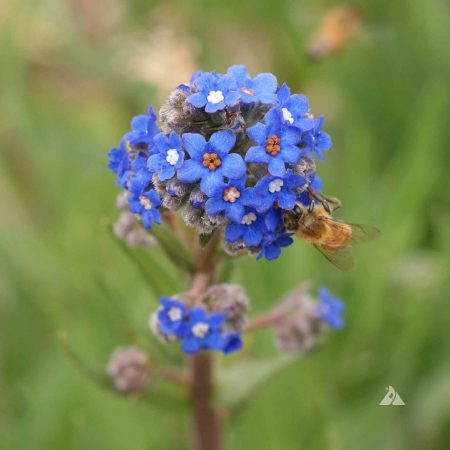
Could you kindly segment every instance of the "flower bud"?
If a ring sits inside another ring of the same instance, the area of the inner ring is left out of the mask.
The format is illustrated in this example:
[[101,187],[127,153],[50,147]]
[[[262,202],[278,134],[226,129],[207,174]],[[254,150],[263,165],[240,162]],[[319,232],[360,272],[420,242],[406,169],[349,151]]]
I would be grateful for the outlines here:
[[125,210],[113,226],[113,231],[115,236],[126,241],[129,246],[134,247],[145,247],[154,245],[156,241],[154,237],[148,234],[144,229],[141,224],[131,212]]
[[162,332],[160,326],[160,322],[158,316],[158,314],[159,310],[158,310],[151,315],[148,323],[150,329],[160,342],[165,343],[171,342],[177,340],[177,336],[174,334],[167,334]]
[[280,308],[286,308],[286,314],[280,317],[273,325],[273,329],[276,347],[283,352],[295,352],[303,350],[309,350],[313,348],[319,338],[324,334],[326,327],[317,310],[317,304],[305,291],[304,287],[300,287],[285,297],[280,304]]
[[112,377],[116,389],[121,392],[128,393],[142,393],[145,389],[148,383],[150,375],[148,364],[148,359],[147,354],[137,347],[119,347],[114,351],[109,360],[107,370],[108,375]]
[[225,321],[224,326],[228,329],[235,332],[242,332],[246,320],[245,316],[249,309],[250,303],[245,291],[241,286],[230,284],[220,284],[210,287],[206,293],[205,299],[210,309],[216,312],[221,312],[225,317]]

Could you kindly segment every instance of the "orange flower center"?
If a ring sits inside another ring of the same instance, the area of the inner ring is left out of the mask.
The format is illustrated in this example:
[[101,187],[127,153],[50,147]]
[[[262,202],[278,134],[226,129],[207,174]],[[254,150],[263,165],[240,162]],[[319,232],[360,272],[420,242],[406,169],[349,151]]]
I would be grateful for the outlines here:
[[241,91],[250,95],[254,95],[254,90],[244,87],[243,88],[242,86]]
[[241,195],[239,191],[234,187],[230,187],[230,188],[225,189],[223,193],[223,200],[227,202],[234,203]]
[[205,153],[203,156],[203,166],[207,167],[210,170],[215,170],[221,165],[221,161],[219,157],[216,153]]
[[267,153],[273,156],[277,155],[281,149],[280,144],[280,139],[277,135],[273,135],[267,139],[266,142],[265,149]]

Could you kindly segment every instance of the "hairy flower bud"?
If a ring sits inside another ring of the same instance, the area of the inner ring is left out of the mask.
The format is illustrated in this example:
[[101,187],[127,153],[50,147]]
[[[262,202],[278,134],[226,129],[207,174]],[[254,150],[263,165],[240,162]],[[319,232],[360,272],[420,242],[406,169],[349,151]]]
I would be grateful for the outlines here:
[[145,247],[154,245],[156,242],[155,238],[147,233],[143,228],[141,224],[131,212],[123,212],[117,221],[113,224],[113,231],[115,236],[126,241],[129,246],[134,247]]
[[240,285],[226,284],[220,284],[210,287],[206,293],[205,299],[210,309],[213,311],[221,312],[225,317],[225,321],[224,326],[233,331],[238,332],[242,331],[246,320],[245,316],[249,309],[250,303],[245,291]]
[[285,297],[280,303],[280,308],[286,308],[286,314],[280,317],[273,325],[273,329],[276,347],[283,352],[293,352],[312,349],[320,337],[324,334],[326,327],[317,310],[317,304],[306,292],[304,287],[300,287]]
[[145,389],[148,383],[150,375],[148,364],[148,356],[140,348],[132,347],[119,347],[114,351],[109,360],[107,368],[108,375],[112,377],[115,386],[118,391],[129,393],[142,393]]
[[176,334],[171,334],[163,333],[160,327],[160,321],[158,317],[158,310],[151,315],[148,323],[149,327],[153,334],[157,337],[160,342],[165,343],[171,342],[176,340],[177,338]]

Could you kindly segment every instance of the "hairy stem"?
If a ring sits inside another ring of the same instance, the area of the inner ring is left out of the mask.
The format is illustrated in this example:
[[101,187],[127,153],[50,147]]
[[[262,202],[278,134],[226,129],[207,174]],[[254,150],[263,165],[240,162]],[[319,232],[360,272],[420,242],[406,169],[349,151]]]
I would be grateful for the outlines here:
[[[198,450],[223,450],[219,416],[212,404],[212,397],[214,393],[213,368],[213,358],[210,352],[201,352],[188,358],[188,363],[190,375],[190,393],[192,412],[193,449]],[[206,247],[197,250],[195,261],[195,272],[191,280],[189,294],[195,303],[199,303],[203,297],[207,289],[214,283],[216,274],[216,254],[219,240],[215,235]]]

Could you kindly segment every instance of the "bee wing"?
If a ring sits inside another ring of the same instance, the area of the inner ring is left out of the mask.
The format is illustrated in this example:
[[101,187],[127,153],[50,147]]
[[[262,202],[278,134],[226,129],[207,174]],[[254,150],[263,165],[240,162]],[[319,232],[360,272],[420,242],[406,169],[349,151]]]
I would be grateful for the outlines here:
[[333,217],[321,217],[321,221],[322,220],[326,221],[329,226],[334,229],[338,229],[342,227],[350,226],[352,231],[351,236],[348,242],[348,245],[356,245],[376,239],[380,236],[381,233],[379,229],[375,227],[370,225],[350,223],[348,222],[332,218]]
[[322,254],[326,259],[339,269],[343,271],[352,271],[355,265],[354,257],[351,251],[348,247],[335,251],[331,252],[326,250],[318,245],[314,245]]

